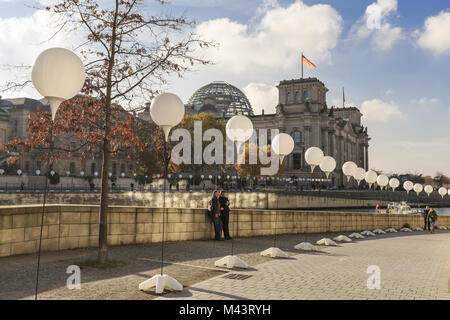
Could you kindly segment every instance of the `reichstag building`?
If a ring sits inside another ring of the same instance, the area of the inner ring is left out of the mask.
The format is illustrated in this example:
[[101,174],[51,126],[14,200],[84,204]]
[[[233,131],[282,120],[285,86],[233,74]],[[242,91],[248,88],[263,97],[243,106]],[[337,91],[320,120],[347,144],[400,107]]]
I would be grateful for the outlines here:
[[[326,97],[328,90],[322,82],[316,78],[305,78],[281,81],[277,86],[279,95],[275,113],[255,115],[248,99],[242,91],[230,84],[220,81],[213,82],[200,88],[194,93],[185,106],[187,115],[203,112],[214,113],[217,118],[229,118],[236,114],[242,114],[250,117],[256,130],[261,129],[277,129],[292,136],[295,143],[294,152],[284,161],[287,161],[283,176],[304,178],[311,177],[309,167],[304,160],[304,153],[309,147],[314,146],[321,148],[325,154],[334,157],[337,162],[337,172],[334,176],[334,184],[339,185],[345,185],[347,180],[343,178],[341,170],[342,164],[347,161],[352,161],[367,171],[369,167],[368,147],[370,139],[367,132],[367,128],[361,124],[361,113],[357,107],[336,108],[327,106]],[[316,173],[314,178],[319,178],[320,174]]]

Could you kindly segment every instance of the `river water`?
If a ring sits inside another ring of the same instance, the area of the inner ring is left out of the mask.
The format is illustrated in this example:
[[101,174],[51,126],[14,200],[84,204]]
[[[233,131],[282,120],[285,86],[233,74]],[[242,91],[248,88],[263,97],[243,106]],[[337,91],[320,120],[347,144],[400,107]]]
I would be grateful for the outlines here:
[[[438,215],[450,216],[450,207],[441,208],[437,207],[438,208],[433,208],[437,211]],[[345,211],[358,212],[375,212],[375,210],[373,209],[345,209]],[[422,209],[425,207],[421,207]],[[338,211],[342,211],[342,208],[341,210]]]

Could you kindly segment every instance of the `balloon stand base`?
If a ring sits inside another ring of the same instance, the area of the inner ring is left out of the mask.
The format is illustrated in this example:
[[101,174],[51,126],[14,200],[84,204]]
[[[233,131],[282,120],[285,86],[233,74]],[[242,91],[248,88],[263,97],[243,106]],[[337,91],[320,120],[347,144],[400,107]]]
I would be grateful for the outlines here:
[[225,267],[229,269],[236,268],[241,268],[245,269],[248,268],[248,264],[244,261],[238,257],[234,255],[229,255],[227,256],[222,258],[216,261],[215,262],[215,266],[218,267]]
[[156,275],[149,279],[139,284],[139,290],[143,291],[147,291],[151,289],[151,288],[155,288],[155,292],[158,294],[162,294],[166,288],[173,291],[182,291],[183,287],[181,283],[180,283],[175,279],[170,276],[165,274],[162,275],[158,274],[160,275]]
[[261,256],[267,256],[273,258],[287,258],[288,256],[285,252],[280,249],[275,247],[271,247],[261,252]]

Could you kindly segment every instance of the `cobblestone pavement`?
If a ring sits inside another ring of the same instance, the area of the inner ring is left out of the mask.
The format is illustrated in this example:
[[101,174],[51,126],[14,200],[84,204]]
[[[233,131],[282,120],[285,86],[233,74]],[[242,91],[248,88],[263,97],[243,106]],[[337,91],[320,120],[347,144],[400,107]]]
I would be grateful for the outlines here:
[[[282,235],[277,237],[277,245],[288,253],[289,259],[277,260],[260,256],[261,251],[273,245],[273,236],[235,239],[235,253],[251,266],[246,270],[222,270],[214,267],[214,261],[230,253],[231,242],[197,241],[171,242],[165,244],[165,260],[171,262],[165,266],[164,272],[179,280],[186,288],[180,293],[168,293],[159,298],[180,299],[450,299],[448,291],[448,281],[450,277],[450,231],[439,231],[433,235],[423,232],[388,234],[343,244],[338,247],[322,247],[319,253],[300,253],[293,249],[294,245],[305,240],[314,242],[323,237],[333,237],[338,234]],[[82,249],[43,253],[39,285],[39,299],[155,299],[158,295],[138,291],[138,284],[159,272],[160,244],[156,244],[110,247],[110,257],[123,263],[118,267],[104,270],[88,267],[81,269],[81,290],[68,290],[65,283],[69,275],[65,273],[68,266],[90,258],[95,260],[97,249]],[[34,299],[36,254],[0,258],[0,299]],[[381,290],[368,290],[365,283],[370,275],[365,272],[369,265],[378,265],[381,269]],[[227,273],[241,273],[251,275],[247,280],[239,280],[222,278]]]
[[[221,275],[186,288],[181,293],[171,293],[159,299],[288,299],[441,299],[450,300],[450,233],[429,234],[421,232],[413,234],[400,233],[393,236],[378,236],[356,242],[346,243],[339,246],[322,248],[320,253],[303,253],[292,256],[288,259],[278,259],[258,265],[255,270],[233,272],[252,276],[244,280],[229,279]],[[367,279],[371,276],[367,272],[367,268],[372,265],[379,266],[381,273],[381,289],[367,289]]]

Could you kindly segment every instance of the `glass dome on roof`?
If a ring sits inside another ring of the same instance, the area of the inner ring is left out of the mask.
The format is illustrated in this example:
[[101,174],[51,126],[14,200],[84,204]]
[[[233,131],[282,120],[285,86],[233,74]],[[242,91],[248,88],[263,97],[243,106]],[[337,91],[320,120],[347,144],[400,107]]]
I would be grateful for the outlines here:
[[204,106],[206,98],[214,101],[216,110],[220,113],[223,112],[226,117],[230,117],[236,114],[240,114],[248,116],[253,115],[253,111],[250,102],[242,91],[235,87],[223,81],[215,81],[198,89],[191,97],[188,102],[188,105],[193,106],[198,111]]

